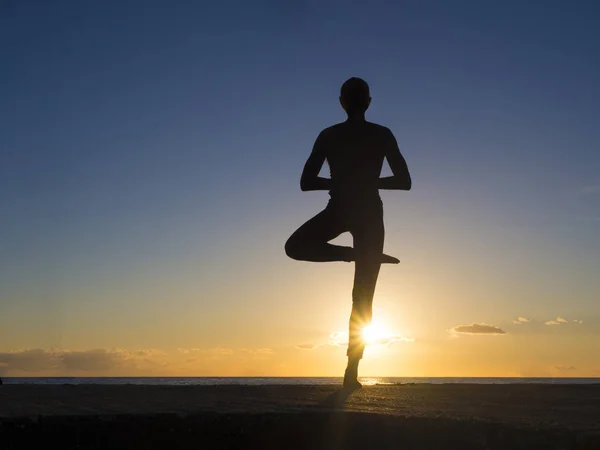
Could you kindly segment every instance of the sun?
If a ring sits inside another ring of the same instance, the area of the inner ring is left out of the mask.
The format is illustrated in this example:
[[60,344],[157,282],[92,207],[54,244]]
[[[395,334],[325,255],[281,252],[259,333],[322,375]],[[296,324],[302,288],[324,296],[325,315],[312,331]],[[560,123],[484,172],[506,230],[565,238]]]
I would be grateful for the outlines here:
[[380,324],[373,323],[362,330],[362,336],[366,344],[375,344],[385,339],[388,335],[385,329]]

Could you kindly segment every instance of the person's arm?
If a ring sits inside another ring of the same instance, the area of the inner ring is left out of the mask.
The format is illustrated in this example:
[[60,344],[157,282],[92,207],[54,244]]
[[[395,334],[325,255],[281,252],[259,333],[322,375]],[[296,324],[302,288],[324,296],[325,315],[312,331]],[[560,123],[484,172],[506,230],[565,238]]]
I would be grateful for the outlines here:
[[320,177],[318,176],[324,163],[326,158],[326,154],[324,142],[323,133],[321,133],[316,140],[311,153],[305,164],[300,181],[300,186],[302,191],[325,190],[330,190],[332,181],[331,179]]
[[380,178],[378,187],[379,189],[400,190],[410,190],[412,186],[412,180],[405,160],[398,147],[397,142],[392,132],[388,129],[389,133],[388,143],[385,147],[385,156],[392,172],[394,176]]

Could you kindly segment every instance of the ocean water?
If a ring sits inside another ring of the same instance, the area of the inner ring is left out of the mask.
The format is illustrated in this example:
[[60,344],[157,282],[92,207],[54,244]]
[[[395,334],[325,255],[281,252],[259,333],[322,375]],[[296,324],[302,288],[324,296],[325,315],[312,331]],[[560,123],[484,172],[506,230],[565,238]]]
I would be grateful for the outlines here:
[[[202,386],[221,385],[337,385],[342,383],[342,378],[330,377],[52,377],[48,378],[38,377],[3,377],[4,384],[32,384],[53,385],[76,384],[111,385],[183,385],[187,386],[194,385]],[[422,384],[600,384],[600,378],[504,378],[420,377],[415,378],[401,377],[359,377],[360,381],[366,385]]]

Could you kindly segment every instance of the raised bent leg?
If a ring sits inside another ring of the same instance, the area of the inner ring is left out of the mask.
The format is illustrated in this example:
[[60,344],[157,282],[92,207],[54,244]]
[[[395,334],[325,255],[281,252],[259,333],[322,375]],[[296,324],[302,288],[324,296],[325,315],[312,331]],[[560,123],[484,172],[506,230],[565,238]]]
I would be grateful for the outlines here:
[[[331,244],[329,242],[344,232],[349,231],[342,219],[332,208],[328,207],[308,221],[295,231],[285,244],[285,252],[291,259],[315,262],[332,262],[336,261],[351,262],[363,257],[362,254],[363,250],[350,247]],[[396,264],[400,262],[397,258],[379,252],[379,263]],[[383,238],[381,238],[381,246],[383,246]],[[379,232],[375,236],[376,241]]]
[[285,252],[291,259],[316,262],[349,261],[353,260],[353,249],[350,247],[340,246],[327,243],[347,230],[342,224],[342,220],[329,208],[326,208],[295,231],[285,244]]

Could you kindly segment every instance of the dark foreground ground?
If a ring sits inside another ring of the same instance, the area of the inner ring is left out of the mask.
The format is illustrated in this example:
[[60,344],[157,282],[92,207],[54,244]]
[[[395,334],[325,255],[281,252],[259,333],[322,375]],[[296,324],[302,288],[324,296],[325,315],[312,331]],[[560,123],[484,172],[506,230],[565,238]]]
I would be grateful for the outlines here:
[[172,386],[29,386],[5,385],[0,388],[0,449],[27,449],[44,448],[77,449],[353,449],[600,449],[600,385],[576,386],[536,385],[427,385],[371,386],[347,396],[335,386],[253,386],[178,387]]

